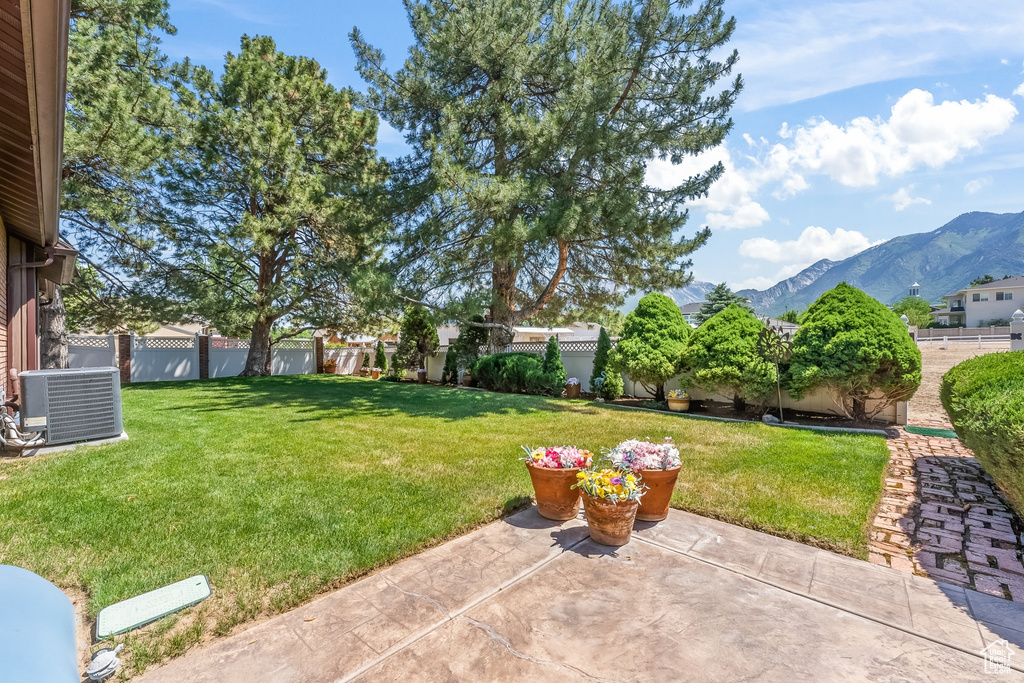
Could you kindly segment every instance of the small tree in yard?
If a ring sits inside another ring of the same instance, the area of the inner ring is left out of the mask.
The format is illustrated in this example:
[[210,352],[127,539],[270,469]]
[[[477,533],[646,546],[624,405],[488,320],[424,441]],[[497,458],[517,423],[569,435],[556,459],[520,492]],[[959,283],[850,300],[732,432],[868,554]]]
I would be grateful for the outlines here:
[[897,316],[906,315],[908,318],[909,324],[921,328],[927,327],[933,320],[930,314],[931,308],[929,302],[918,297],[909,296],[902,299],[893,305],[893,311]]
[[388,369],[388,361],[383,341],[378,340],[375,352],[375,364],[380,370],[382,375],[386,374]]
[[655,401],[665,401],[664,384],[681,372],[687,340],[691,329],[675,302],[664,294],[651,293],[641,299],[636,309],[627,315],[624,325],[622,337],[611,354],[611,369],[627,373],[630,377],[655,395]]
[[362,356],[362,360],[361,367],[364,369],[370,369],[370,356],[368,348],[364,348]]
[[694,317],[698,326],[732,305],[743,308],[753,313],[753,309],[746,298],[734,293],[725,283],[721,283],[705,296],[706,301]]
[[396,351],[392,358],[392,363],[396,372],[401,369],[424,369],[427,356],[431,355],[439,345],[439,338],[434,324],[425,308],[420,306],[414,306],[407,309],[402,320],[398,346]]
[[470,371],[480,356],[480,348],[488,343],[488,328],[470,323],[484,323],[486,319],[481,315],[477,314],[470,317],[468,323],[463,325],[460,329],[460,334],[450,350],[455,352],[456,384],[458,380],[458,370]]
[[[826,388],[846,415],[858,419],[869,419],[894,402],[910,400],[921,383],[921,354],[897,315],[873,298],[844,282],[823,294],[808,310],[794,339],[794,347],[789,369],[789,390],[795,399],[816,388]],[[871,413],[866,410],[868,399],[879,399]]]
[[789,334],[781,325],[777,326],[771,325],[766,320],[758,337],[758,351],[762,358],[774,365],[776,373],[776,395],[780,422],[784,422],[782,403],[782,376],[781,365],[789,360],[792,356],[793,342]]
[[560,350],[557,337],[553,335],[548,340],[543,363],[543,373],[548,376],[555,387],[559,387],[564,386],[567,379],[567,374],[560,356]]
[[591,391],[598,394],[603,398],[612,400],[622,395],[623,387],[621,376],[609,366],[612,348],[610,336],[603,326],[600,331],[595,354],[592,375],[590,379],[590,387]]
[[777,377],[775,366],[763,358],[758,350],[758,340],[764,326],[749,310],[735,305],[730,305],[696,329],[690,337],[686,352],[687,380],[709,392],[732,394],[734,409],[739,412],[745,409],[747,399],[763,404],[773,391]]

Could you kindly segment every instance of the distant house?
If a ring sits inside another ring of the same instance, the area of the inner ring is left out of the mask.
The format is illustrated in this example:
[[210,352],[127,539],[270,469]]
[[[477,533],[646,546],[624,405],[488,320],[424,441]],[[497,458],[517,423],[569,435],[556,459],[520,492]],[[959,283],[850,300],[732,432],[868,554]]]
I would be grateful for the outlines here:
[[689,303],[679,306],[685,320],[693,327],[698,327],[695,317],[700,310],[704,302],[695,302],[693,303]]
[[[566,327],[554,327],[550,328],[517,326],[513,328],[515,334],[512,343],[529,342],[546,342],[550,337],[557,336],[560,341],[580,341],[597,340],[602,326],[596,323],[575,322]],[[460,331],[459,325],[442,325],[437,328],[440,344],[442,346],[450,345],[459,335]]]
[[931,313],[937,323],[956,327],[982,327],[990,325],[992,320],[1008,320],[1018,308],[1024,307],[1024,277],[1013,277],[986,284],[968,287],[942,297],[946,306]]

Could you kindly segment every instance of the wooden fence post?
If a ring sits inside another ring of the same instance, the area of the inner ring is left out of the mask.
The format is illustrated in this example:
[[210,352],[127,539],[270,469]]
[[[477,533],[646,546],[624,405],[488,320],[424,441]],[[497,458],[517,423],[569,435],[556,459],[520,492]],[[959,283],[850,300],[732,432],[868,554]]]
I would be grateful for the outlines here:
[[322,336],[315,336],[314,339],[315,361],[315,374],[324,374],[324,342]]
[[118,361],[121,383],[126,384],[131,382],[131,360],[133,333],[129,335],[122,334],[118,335]]

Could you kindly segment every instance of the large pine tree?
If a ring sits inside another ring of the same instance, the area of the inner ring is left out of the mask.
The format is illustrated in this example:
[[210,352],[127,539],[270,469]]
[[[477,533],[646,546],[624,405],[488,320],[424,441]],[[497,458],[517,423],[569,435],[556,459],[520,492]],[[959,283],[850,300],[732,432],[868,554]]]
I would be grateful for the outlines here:
[[740,78],[727,82],[738,56],[723,49],[735,26],[722,12],[723,0],[623,0],[478,0],[456,4],[439,0],[408,0],[406,4],[415,42],[402,69],[389,73],[382,53],[367,43],[357,29],[351,33],[360,72],[371,85],[367,101],[394,127],[404,131],[414,153],[400,165],[393,193],[405,213],[396,260],[400,291],[446,306],[456,299],[474,299],[490,306],[493,317],[492,343],[502,347],[512,339],[512,327],[551,305],[582,309],[620,304],[623,291],[676,288],[690,281],[688,256],[709,238],[707,229],[685,237],[685,201],[704,194],[723,170],[719,164],[672,189],[658,190],[645,184],[646,165],[655,157],[679,161],[720,143],[732,125],[728,113],[740,88]]
[[182,96],[182,105],[191,120],[190,137],[166,171],[165,189],[181,212],[180,226],[174,234],[176,275],[173,282],[220,331],[247,334],[252,338],[243,375],[270,374],[271,331],[280,320],[294,332],[311,328],[343,329],[353,279],[370,266],[382,243],[385,228],[373,203],[386,169],[374,150],[378,118],[371,112],[352,106],[356,95],[348,89],[338,90],[326,82],[326,72],[312,59],[283,55],[270,37],[243,37],[239,54],[227,54],[223,76],[219,80],[207,69],[196,69],[191,90]]

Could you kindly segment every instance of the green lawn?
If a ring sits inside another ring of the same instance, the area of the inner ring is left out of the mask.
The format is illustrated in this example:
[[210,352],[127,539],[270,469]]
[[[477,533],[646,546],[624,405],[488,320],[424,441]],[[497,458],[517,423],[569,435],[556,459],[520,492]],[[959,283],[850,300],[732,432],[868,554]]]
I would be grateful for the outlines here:
[[106,605],[197,573],[209,575],[215,596],[183,619],[171,618],[132,637],[134,668],[179,652],[206,633],[224,633],[257,615],[284,610],[350,578],[494,518],[527,502],[531,489],[519,446],[570,443],[598,452],[626,438],[672,436],[682,451],[683,467],[674,502],[676,506],[866,557],[866,521],[878,497],[888,452],[881,437],[820,434],[766,427],[685,419],[669,415],[607,408],[596,404],[322,375],[131,385],[122,393],[128,442],[0,463],[0,562],[27,567],[63,586],[86,591],[92,615]]

